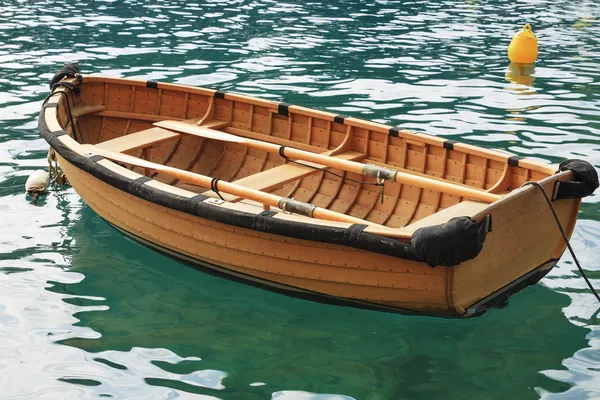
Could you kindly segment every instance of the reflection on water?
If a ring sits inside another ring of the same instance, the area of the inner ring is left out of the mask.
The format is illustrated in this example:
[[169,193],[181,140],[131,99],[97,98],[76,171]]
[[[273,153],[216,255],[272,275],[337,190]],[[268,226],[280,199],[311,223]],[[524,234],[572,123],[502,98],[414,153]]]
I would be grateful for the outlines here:
[[506,80],[517,85],[516,87],[505,87],[505,90],[512,90],[516,93],[527,94],[535,93],[535,89],[532,87],[535,80],[535,64],[519,64],[511,62],[508,66],[505,76]]
[[[273,2],[268,0],[187,2],[182,0],[131,0],[60,4],[46,0],[33,3],[8,0],[0,3],[0,180],[0,387],[5,398],[165,398],[186,397],[234,399],[313,399],[478,398],[594,398],[600,396],[600,331],[595,321],[598,309],[568,254],[542,283],[514,297],[509,307],[472,320],[461,321],[393,315],[317,304],[278,295],[210,276],[158,255],[122,237],[91,212],[71,189],[52,193],[37,207],[24,200],[23,186],[30,171],[46,167],[47,144],[38,137],[36,117],[50,77],[65,61],[80,60],[85,72],[211,86],[367,118],[552,162],[578,156],[600,166],[599,26],[596,20],[600,7],[595,1],[572,2],[382,1]],[[596,195],[585,200],[572,243],[595,285],[600,287],[600,212]],[[540,41],[540,55],[534,67],[508,64],[506,46],[525,17],[533,26]]]

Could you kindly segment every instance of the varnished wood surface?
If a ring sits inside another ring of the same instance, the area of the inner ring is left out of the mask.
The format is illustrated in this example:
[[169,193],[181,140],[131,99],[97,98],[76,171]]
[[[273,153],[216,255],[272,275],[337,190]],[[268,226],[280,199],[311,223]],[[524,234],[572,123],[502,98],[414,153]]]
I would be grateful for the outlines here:
[[276,236],[208,221],[152,204],[111,187],[61,160],[73,186],[91,208],[108,221],[134,234],[159,245],[201,260],[224,265],[235,270],[311,291],[322,291],[333,296],[347,297],[372,302],[384,301],[395,302],[397,307],[423,307],[431,312],[447,312],[448,306],[445,302],[447,268],[424,268],[418,263],[340,246],[326,245],[315,246],[312,242]]
[[[234,183],[250,188],[263,191],[270,191],[277,187],[302,178],[315,173],[315,169],[320,170],[326,169],[326,167],[318,164],[308,163],[312,166],[305,166],[292,163],[287,163],[234,181]],[[352,152],[346,152],[333,157],[349,160],[355,160],[363,157],[362,153]],[[224,193],[223,195],[230,202],[240,201],[242,198]],[[212,192],[205,192],[206,195],[217,196]]]
[[[156,89],[143,87],[129,81],[93,78],[84,81],[78,107],[105,107],[102,112],[82,115],[78,124],[86,142],[106,146],[116,141],[126,146],[113,150],[128,151],[151,161],[229,181],[238,181],[284,164],[286,160],[276,155],[237,144],[184,136],[157,142],[149,141],[146,147],[137,132],[146,131],[153,133],[151,123],[162,120],[198,119],[226,121],[228,125],[221,129],[225,132],[317,153],[347,151],[362,153],[364,161],[463,186],[504,194],[530,179],[540,179],[549,175],[540,171],[506,166],[493,151],[489,154],[480,149],[469,153],[442,148],[443,140],[405,132],[398,137],[389,136],[381,124],[368,125],[366,121],[348,118],[345,125],[333,122],[332,114],[292,106],[287,117],[276,113],[277,108],[272,102],[256,99],[250,102],[246,96],[227,94],[224,99],[213,97],[213,91],[193,89],[186,92],[180,86],[168,85]],[[340,171],[344,178],[372,183],[368,185],[358,183],[315,170],[290,181],[283,175],[280,184],[269,183],[265,190],[278,195],[291,197],[355,217],[393,228],[406,226],[464,200],[457,196],[406,184],[386,182],[382,202],[378,200],[381,196],[373,178],[365,178],[359,174]],[[164,175],[151,173],[152,178],[199,193],[205,191]],[[128,144],[129,134],[132,142]]]
[[[346,247],[289,238],[225,225],[149,203],[103,183],[61,159],[61,165],[76,191],[101,216],[118,227],[170,251],[210,263],[274,284],[284,284],[302,290],[411,310],[447,315],[461,315],[472,305],[528,273],[543,263],[562,254],[564,245],[539,194],[533,188],[518,189],[527,180],[541,181],[550,190],[557,179],[568,180],[570,174],[552,175],[555,168],[535,161],[519,160],[519,168],[508,165],[504,154],[457,143],[452,151],[443,147],[443,139],[402,131],[395,137],[388,134],[389,127],[352,118],[336,124],[333,114],[291,105],[287,116],[277,114],[277,103],[228,93],[222,98],[213,98],[214,90],[159,84],[158,89],[148,88],[142,83],[110,78],[85,77],[81,96],[67,96],[77,114],[74,123],[82,143],[95,144],[176,168],[248,185],[276,195],[289,197],[410,234],[419,227],[442,223],[455,216],[469,215],[477,220],[492,214],[493,227],[479,256],[456,267],[430,268],[424,264]],[[433,190],[395,183],[386,183],[381,204],[379,187],[363,183],[375,180],[344,171],[327,169],[341,176],[330,175],[321,165],[315,169],[288,164],[280,156],[237,144],[220,142],[187,135],[169,135],[153,130],[152,122],[164,120],[195,120],[204,123],[222,123],[218,129],[242,136],[319,153],[328,153],[398,169],[503,195],[502,199],[488,205]],[[145,175],[154,179],[143,184],[190,198],[206,189],[140,168],[127,169],[108,160],[101,160],[102,165],[132,179]],[[72,134],[73,128],[65,107],[66,97],[55,95],[50,100],[63,105],[57,109],[47,109],[43,116],[51,131],[63,129]],[[579,206],[578,199],[555,202],[561,219],[570,234],[573,230]],[[263,210],[262,205],[233,197],[215,206],[258,214]],[[76,152],[84,154],[85,150],[68,135],[59,139]],[[279,213],[273,217],[303,223],[308,218]],[[310,220],[317,225],[348,227],[345,223]]]

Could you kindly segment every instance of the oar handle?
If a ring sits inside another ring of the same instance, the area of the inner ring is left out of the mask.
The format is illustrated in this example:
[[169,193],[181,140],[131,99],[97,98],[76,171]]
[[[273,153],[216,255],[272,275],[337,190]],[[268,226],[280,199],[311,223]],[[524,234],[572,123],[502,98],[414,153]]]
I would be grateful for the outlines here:
[[455,185],[447,182],[434,180],[406,173],[398,171],[396,175],[396,182],[420,187],[441,192],[460,197],[470,198],[491,203],[499,200],[501,196],[491,193],[467,187]]

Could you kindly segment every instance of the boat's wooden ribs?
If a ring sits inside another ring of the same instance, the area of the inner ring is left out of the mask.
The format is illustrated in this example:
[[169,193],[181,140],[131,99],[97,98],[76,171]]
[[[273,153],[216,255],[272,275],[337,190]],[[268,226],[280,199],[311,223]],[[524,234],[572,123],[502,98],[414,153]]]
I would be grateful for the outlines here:
[[[226,125],[213,125],[214,129],[249,138],[263,140],[314,152],[335,151],[342,154],[348,151],[364,155],[364,162],[374,162],[402,170],[412,171],[500,194],[505,193],[520,186],[527,180],[540,180],[549,174],[523,167],[532,163],[507,164],[504,160],[480,150],[461,150],[469,146],[448,144],[438,139],[416,134],[412,136],[400,130],[390,131],[382,125],[295,106],[287,106],[234,94],[218,92],[200,88],[181,88],[160,84],[126,83],[115,79],[93,80],[83,83],[82,94],[76,100],[73,113],[83,141],[130,153],[146,148],[147,156],[151,161],[202,174],[248,184],[279,195],[292,197],[389,227],[403,227],[461,202],[461,197],[386,181],[382,205],[378,187],[354,182],[314,170],[292,175],[283,172],[290,167],[282,157],[259,150],[173,133],[156,133],[151,123],[164,120],[200,121],[203,125],[217,120]],[[161,174],[151,175],[160,181],[197,192],[206,191]],[[349,177],[358,180],[373,179],[335,170],[345,178]],[[63,111],[59,118],[68,125],[68,117]],[[263,185],[256,183],[268,176]]]
[[[270,191],[292,181],[297,181],[301,178],[306,176],[319,174],[319,172],[326,167],[317,164],[309,163],[305,166],[289,163],[260,172],[232,182],[253,189],[264,191]],[[361,158],[362,154],[354,152],[348,152],[335,157],[346,160],[357,160]],[[233,202],[242,200],[240,197],[230,196],[228,200]],[[295,198],[301,201],[308,201],[301,198]]]

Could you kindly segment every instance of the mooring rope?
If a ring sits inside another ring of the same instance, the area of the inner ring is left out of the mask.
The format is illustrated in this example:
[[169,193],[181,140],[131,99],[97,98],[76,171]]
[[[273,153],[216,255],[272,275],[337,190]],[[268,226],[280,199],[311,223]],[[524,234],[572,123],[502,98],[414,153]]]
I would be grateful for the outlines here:
[[69,184],[67,178],[64,174],[60,169],[58,163],[55,150],[51,147],[48,152],[47,158],[48,162],[48,172],[50,179],[52,183],[57,185],[62,186]]
[[[72,113],[68,93],[67,91],[57,92],[65,96],[65,100],[67,107],[68,115],[71,126],[72,133],[73,135],[73,139],[77,141],[77,133],[75,127],[74,119]],[[77,95],[79,95],[80,91],[74,84],[67,82],[58,82],[52,87],[50,95],[46,99],[44,102],[44,105],[50,97],[55,94],[55,89],[59,87],[63,87],[71,91]]]
[[590,289],[600,303],[600,296],[597,292],[592,285],[583,269],[580,264],[571,245],[569,240],[559,219],[551,200],[543,186],[537,182],[530,181],[523,184],[522,187],[527,185],[531,185],[537,187],[542,193],[552,213],[557,225],[566,244],[582,276]]
[[[69,119],[73,136],[73,139],[77,140],[77,135],[68,94],[67,90],[55,93],[55,89],[59,87],[63,87],[78,95],[81,90],[71,83],[67,82],[59,82],[52,86],[50,94],[44,99],[42,106],[43,107],[53,95],[58,94],[65,97]],[[50,177],[50,181],[55,184],[60,186],[69,184],[67,178],[61,170],[60,170],[56,156],[55,150],[50,146],[47,157],[48,163],[48,172]]]

